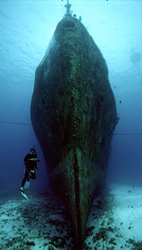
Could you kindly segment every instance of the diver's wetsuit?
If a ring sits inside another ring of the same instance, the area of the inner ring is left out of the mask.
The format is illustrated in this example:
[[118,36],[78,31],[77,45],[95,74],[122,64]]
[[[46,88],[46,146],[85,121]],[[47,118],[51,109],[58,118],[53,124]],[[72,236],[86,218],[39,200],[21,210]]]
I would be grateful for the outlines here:
[[[22,183],[21,187],[23,187],[25,183],[28,178],[29,177],[33,179],[36,179],[35,170],[36,167],[37,169],[37,164],[39,163],[39,159],[37,158],[37,154],[32,154],[28,153],[25,157],[24,160],[25,166],[26,164],[25,171],[25,175],[23,181],[22,179]],[[30,172],[30,177],[29,175]]]

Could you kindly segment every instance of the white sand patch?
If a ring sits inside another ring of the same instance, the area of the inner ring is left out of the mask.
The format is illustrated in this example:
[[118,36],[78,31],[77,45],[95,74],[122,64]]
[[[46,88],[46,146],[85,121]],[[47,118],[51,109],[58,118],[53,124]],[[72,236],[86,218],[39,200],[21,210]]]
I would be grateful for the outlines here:
[[91,211],[87,223],[87,232],[86,232],[88,236],[86,240],[86,244],[91,247],[88,249],[116,249],[114,250],[123,249],[142,249],[142,238],[141,234],[142,218],[142,188],[136,187],[113,185],[109,187],[110,191],[98,199],[95,199],[91,207]]

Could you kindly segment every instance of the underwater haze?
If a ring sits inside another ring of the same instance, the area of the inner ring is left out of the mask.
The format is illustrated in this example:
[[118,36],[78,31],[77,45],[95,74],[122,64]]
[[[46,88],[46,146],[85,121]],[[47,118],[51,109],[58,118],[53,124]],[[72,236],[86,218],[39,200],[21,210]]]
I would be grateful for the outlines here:
[[[23,159],[34,144],[40,161],[37,172],[37,179],[31,183],[32,189],[36,189],[48,188],[49,183],[44,158],[40,147],[33,130],[30,117],[30,108],[31,100],[34,84],[35,71],[44,56],[57,24],[63,17],[65,13],[65,7],[66,1],[56,0],[35,0],[6,0],[8,1],[0,0],[0,67],[0,191],[8,190],[18,192],[24,173],[24,164]],[[112,142],[112,151],[110,156],[109,165],[107,176],[107,183],[129,184],[133,186],[142,185],[142,78],[142,62],[141,58],[142,52],[142,1],[138,0],[97,0],[71,0],[71,9],[78,19],[81,15],[82,22],[85,26],[101,51],[106,61],[109,72],[109,79],[116,101],[118,115],[120,119],[115,130]]]

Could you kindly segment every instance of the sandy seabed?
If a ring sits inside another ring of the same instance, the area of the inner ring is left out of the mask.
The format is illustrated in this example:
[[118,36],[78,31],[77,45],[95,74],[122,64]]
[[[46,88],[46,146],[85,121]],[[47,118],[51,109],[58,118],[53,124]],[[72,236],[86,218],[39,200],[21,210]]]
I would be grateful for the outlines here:
[[[46,250],[64,249],[69,250],[73,249],[73,232],[69,214],[61,200],[49,189],[47,193],[40,192],[35,194],[33,190],[27,192],[29,199],[25,199],[19,192],[16,197],[12,195],[2,194],[0,192],[0,250],[10,249],[11,250],[39,250],[37,249]],[[89,250],[93,249],[100,250],[110,250],[129,249],[142,250],[142,235],[141,231],[142,225],[142,187],[138,187],[117,185],[111,185],[105,189],[101,195],[94,199],[91,205],[87,223],[86,224],[86,232],[84,250]]]

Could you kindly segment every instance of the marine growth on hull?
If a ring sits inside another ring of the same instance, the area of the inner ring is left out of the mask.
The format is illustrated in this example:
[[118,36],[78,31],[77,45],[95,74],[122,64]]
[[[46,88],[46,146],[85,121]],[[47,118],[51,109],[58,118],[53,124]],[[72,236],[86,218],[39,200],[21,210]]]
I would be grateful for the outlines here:
[[106,63],[99,49],[80,20],[71,16],[69,1],[67,1],[67,11],[65,17],[58,23],[53,36],[52,41],[43,59],[37,68],[35,76],[35,83],[31,105],[31,117],[34,130],[43,152],[47,166],[47,169],[51,185],[62,197],[65,201],[70,211],[75,233],[76,244],[82,249],[84,238],[85,228],[88,211],[92,197],[99,188],[104,184],[110,150],[110,145],[117,119],[115,99],[108,79],[108,71]]

